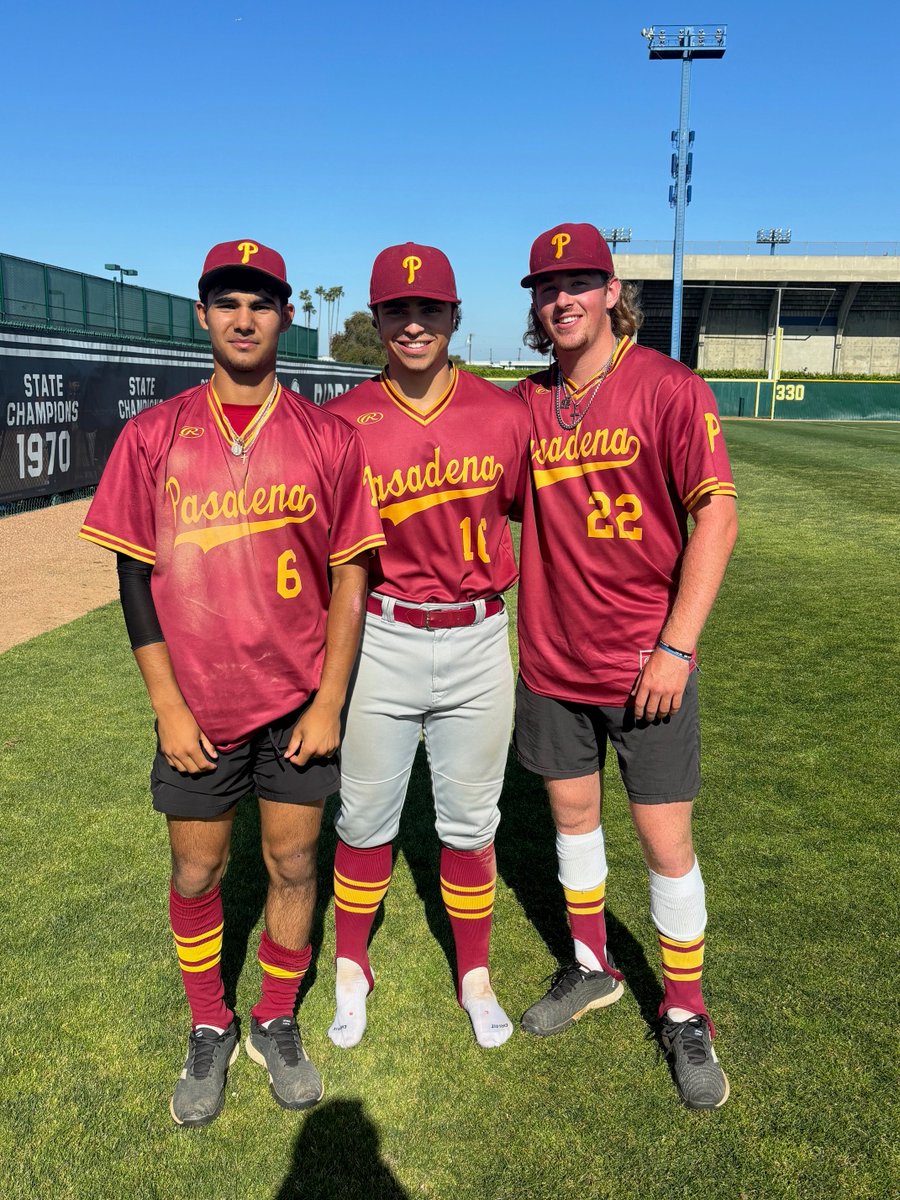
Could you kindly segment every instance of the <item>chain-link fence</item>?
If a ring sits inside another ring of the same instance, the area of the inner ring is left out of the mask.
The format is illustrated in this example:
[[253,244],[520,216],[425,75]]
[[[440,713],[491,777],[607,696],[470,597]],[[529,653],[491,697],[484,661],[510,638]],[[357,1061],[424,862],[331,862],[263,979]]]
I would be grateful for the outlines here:
[[[194,302],[187,298],[6,255],[0,253],[0,321],[33,329],[40,328],[56,331],[84,332],[132,341],[136,338],[194,346],[208,345],[208,334],[199,326]],[[294,324],[280,338],[279,355],[301,359],[316,359],[318,355],[318,330]]]

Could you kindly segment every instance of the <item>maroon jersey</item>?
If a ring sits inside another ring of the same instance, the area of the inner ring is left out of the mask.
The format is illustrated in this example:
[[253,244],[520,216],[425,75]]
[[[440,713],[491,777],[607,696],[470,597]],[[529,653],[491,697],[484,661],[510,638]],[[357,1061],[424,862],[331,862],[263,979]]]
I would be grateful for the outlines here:
[[453,603],[493,597],[515,582],[517,574],[507,515],[520,516],[528,482],[529,413],[520,399],[488,382],[453,367],[449,387],[425,415],[406,403],[385,375],[359,385],[326,405],[361,432],[368,462],[364,482],[366,502],[382,516],[387,543],[370,572],[370,586],[386,595],[416,603]]
[[[516,390],[528,403],[532,416],[531,467],[532,487],[523,521],[518,625],[521,675],[531,691],[559,699],[599,705],[624,706],[645,658],[655,647],[677,591],[679,562],[688,538],[688,515],[702,497],[713,494],[736,495],[713,393],[706,383],[681,364],[623,338],[619,344],[610,373],[598,389],[582,421],[572,432],[562,428],[556,412],[555,377],[548,370],[523,381]],[[573,393],[583,409],[595,384]]]
[[241,438],[246,453],[232,453],[233,433],[212,388],[203,384],[129,420],[118,439],[80,532],[86,539],[153,565],[151,590],[178,684],[199,727],[223,751],[243,742],[255,730],[297,708],[319,684],[325,649],[325,627],[330,595],[329,569],[384,543],[379,518],[359,493],[365,464],[361,440],[340,420],[279,385],[272,407],[252,417]]

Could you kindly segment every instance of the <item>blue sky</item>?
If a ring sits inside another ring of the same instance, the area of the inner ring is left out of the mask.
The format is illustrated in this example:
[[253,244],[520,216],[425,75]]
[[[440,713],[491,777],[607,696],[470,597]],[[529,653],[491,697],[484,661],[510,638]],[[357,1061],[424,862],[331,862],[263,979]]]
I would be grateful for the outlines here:
[[474,359],[519,354],[526,294],[518,287],[534,236],[564,219],[632,227],[635,239],[672,240],[673,212],[668,206],[669,136],[678,119],[680,64],[649,61],[640,28],[652,24],[723,22],[729,27],[725,59],[694,64],[690,122],[695,134],[692,201],[685,232],[690,240],[753,240],[759,226],[790,226],[796,241],[900,240],[900,111],[890,50],[897,10],[886,3],[863,4],[835,20],[820,3],[619,4],[570,0],[565,6],[535,3],[375,4],[261,0],[50,3],[36,0],[4,10],[5,185],[0,194],[0,250],[100,275],[107,260],[136,268],[143,285],[193,296],[204,253],[215,241],[252,237],[283,251],[294,288],[343,285],[342,315],[365,306],[372,258],[386,245],[416,239],[446,250],[456,270],[465,316],[454,349],[471,333]]

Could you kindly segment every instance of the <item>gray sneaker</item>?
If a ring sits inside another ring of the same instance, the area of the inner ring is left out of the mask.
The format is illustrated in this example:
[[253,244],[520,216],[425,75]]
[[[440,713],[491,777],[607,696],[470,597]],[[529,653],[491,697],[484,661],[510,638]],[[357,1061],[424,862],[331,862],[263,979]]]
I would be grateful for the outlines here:
[[676,1023],[665,1016],[661,1020],[658,1033],[660,1042],[681,1097],[686,1106],[693,1109],[715,1109],[725,1104],[730,1092],[729,1082],[720,1065],[712,1044],[708,1019],[701,1014]]
[[190,1033],[187,1058],[170,1103],[170,1115],[178,1125],[193,1127],[203,1126],[213,1121],[222,1112],[225,1097],[224,1092],[228,1069],[239,1055],[240,1045],[239,1027],[236,1016],[222,1035],[208,1027],[198,1027]]
[[278,1104],[287,1109],[307,1109],[317,1104],[324,1094],[324,1086],[319,1073],[304,1051],[297,1024],[293,1017],[275,1018],[265,1029],[252,1017],[251,1030],[245,1042],[246,1052],[251,1059],[268,1070],[271,1092]]
[[522,1017],[521,1024],[523,1029],[539,1036],[548,1036],[562,1032],[589,1010],[609,1006],[621,998],[624,993],[623,984],[604,971],[591,971],[577,963],[559,968],[552,978],[550,988],[543,998],[530,1007]]

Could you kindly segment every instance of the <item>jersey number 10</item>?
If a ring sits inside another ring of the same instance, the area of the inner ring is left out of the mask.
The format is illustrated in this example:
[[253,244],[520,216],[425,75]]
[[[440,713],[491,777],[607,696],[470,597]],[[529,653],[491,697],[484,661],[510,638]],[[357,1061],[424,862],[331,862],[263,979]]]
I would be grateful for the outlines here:
[[[463,557],[465,561],[474,561],[472,530],[472,517],[466,517],[459,523],[462,534]],[[479,560],[488,564],[491,560],[486,545],[486,518],[482,518],[477,527],[477,552]]]

